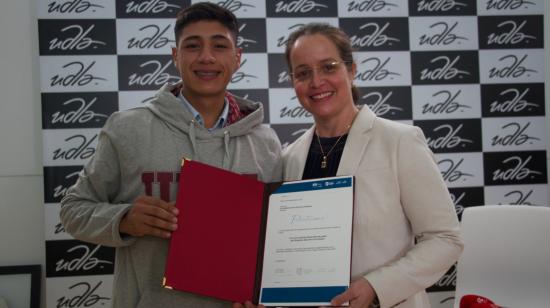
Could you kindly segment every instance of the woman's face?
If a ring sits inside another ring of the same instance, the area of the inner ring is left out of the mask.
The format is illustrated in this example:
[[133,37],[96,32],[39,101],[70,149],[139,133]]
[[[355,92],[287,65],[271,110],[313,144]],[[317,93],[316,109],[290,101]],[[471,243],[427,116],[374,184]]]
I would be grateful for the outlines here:
[[351,88],[355,72],[355,64],[353,64],[352,69],[349,71],[340,56],[337,47],[326,36],[319,34],[301,36],[296,40],[292,47],[290,54],[290,59],[293,76],[293,85],[298,99],[303,107],[313,115],[316,120],[337,117],[342,111],[354,106]]

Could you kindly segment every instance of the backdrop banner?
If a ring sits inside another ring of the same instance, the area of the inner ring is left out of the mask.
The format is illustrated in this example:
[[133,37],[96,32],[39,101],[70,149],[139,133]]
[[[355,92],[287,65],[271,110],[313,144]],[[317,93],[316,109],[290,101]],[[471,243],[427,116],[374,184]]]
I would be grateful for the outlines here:
[[[448,187],[459,217],[465,207],[492,204],[548,205],[544,95],[543,0],[408,0],[288,0],[248,1],[224,0],[215,2],[233,11],[239,19],[240,29],[238,44],[244,51],[241,66],[230,82],[229,89],[237,95],[262,102],[265,107],[265,122],[275,130],[285,147],[313,124],[312,116],[299,105],[292,87],[284,58],[284,46],[290,32],[309,22],[324,22],[340,27],[350,36],[356,51],[354,55],[358,70],[354,82],[361,92],[360,103],[368,105],[378,116],[420,127],[424,132]],[[77,241],[64,231],[59,218],[59,203],[66,191],[75,181],[81,168],[95,152],[99,130],[112,112],[140,106],[151,99],[157,89],[167,82],[177,82],[179,78],[171,59],[170,47],[175,46],[173,27],[177,11],[196,1],[174,0],[117,1],[97,0],[37,0],[43,141],[45,237],[46,241],[46,307],[104,307],[110,305],[115,249]],[[454,266],[428,291],[434,308],[452,307],[456,274]]]

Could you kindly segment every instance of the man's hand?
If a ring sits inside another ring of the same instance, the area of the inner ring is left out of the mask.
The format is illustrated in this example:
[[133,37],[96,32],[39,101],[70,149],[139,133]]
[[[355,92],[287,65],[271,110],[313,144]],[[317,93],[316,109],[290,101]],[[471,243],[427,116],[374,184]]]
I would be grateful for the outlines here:
[[169,203],[157,198],[146,196],[139,196],[133,203],[130,209],[122,219],[119,226],[119,232],[139,237],[149,235],[164,238],[169,238],[172,231],[176,230],[177,226],[177,219],[178,211],[175,207],[175,202]]
[[351,284],[349,289],[337,296],[332,299],[331,305],[336,306],[340,306],[346,302],[350,301],[349,302],[351,308],[367,308],[372,302],[375,298],[376,294],[373,288],[367,280],[362,278],[355,281]]

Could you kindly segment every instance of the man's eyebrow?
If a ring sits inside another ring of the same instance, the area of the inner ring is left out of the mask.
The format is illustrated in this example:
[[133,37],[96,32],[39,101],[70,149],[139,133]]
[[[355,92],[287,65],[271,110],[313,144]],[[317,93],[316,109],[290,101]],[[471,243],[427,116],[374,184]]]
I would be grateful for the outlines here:
[[[204,37],[199,35],[191,35],[186,37],[185,38],[184,36],[183,41],[192,40],[200,40],[204,39]],[[227,36],[220,34],[215,34],[211,36],[208,38],[213,39],[218,39],[228,40],[229,42],[229,38]]]

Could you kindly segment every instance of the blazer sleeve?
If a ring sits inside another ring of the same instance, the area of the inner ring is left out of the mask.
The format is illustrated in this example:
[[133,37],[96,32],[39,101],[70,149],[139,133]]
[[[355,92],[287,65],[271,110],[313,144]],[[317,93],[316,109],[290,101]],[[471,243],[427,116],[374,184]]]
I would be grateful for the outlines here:
[[463,248],[463,243],[455,210],[447,189],[431,151],[428,146],[421,130],[416,127],[401,135],[396,156],[396,170],[402,207],[415,237],[416,243],[404,256],[392,263],[368,273],[365,277],[377,292],[381,307],[390,307],[395,305],[435,283],[457,260]]
[[61,203],[60,217],[65,230],[75,238],[84,241],[113,247],[130,245],[135,239],[130,236],[121,237],[119,230],[120,220],[132,205],[124,203],[111,203],[121,186],[120,181],[120,174],[119,159],[110,135],[113,115],[99,134],[97,149],[93,157],[83,168],[75,185],[69,188]]

